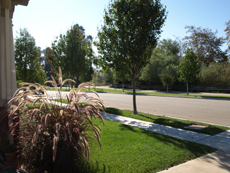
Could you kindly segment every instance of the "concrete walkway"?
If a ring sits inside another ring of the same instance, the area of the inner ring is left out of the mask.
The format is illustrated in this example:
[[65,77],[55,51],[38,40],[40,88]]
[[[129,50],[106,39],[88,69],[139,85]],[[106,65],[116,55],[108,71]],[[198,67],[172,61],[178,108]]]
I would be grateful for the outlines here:
[[201,157],[193,160],[160,172],[161,173],[196,173],[194,172],[201,173],[225,173],[230,172],[230,130],[213,136],[205,134],[190,131],[176,128],[147,122],[131,118],[115,115],[107,113],[105,117],[103,114],[103,118],[109,120],[118,122],[124,124],[140,128],[155,132],[166,135],[185,140],[209,146],[218,149],[217,151]]

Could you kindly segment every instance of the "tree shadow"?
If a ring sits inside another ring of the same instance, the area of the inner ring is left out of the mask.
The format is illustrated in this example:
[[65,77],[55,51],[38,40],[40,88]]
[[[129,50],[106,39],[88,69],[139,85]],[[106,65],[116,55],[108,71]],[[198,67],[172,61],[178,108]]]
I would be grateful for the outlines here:
[[[211,147],[195,143],[196,142],[191,142],[180,139],[165,135],[154,132],[144,129],[138,129],[138,132],[140,132],[145,135],[147,135],[152,138],[154,138],[162,142],[166,145],[173,145],[177,147],[178,148],[184,149],[184,148],[190,151],[194,156],[194,158],[187,158],[188,160],[196,158],[215,151],[217,150]],[[128,130],[133,132],[137,132],[137,127],[135,127],[123,124],[120,124],[120,130],[123,131],[124,131]]]
[[[228,129],[223,127],[222,128],[212,125],[210,125],[202,123],[189,121],[185,122],[179,121],[181,120],[173,119],[173,120],[167,117],[164,117],[160,118],[160,116],[155,116],[158,118],[153,118],[150,116],[144,115],[146,114],[139,113],[138,116],[142,117],[148,120],[144,120],[142,121],[147,121],[153,123],[164,125],[168,126],[182,129],[197,132],[211,135],[215,135],[226,131]],[[119,115],[127,117],[123,112],[116,108],[107,108],[106,111],[107,112],[117,115]],[[188,129],[184,127],[191,125],[193,125],[196,124],[207,126],[206,128],[200,129]]]

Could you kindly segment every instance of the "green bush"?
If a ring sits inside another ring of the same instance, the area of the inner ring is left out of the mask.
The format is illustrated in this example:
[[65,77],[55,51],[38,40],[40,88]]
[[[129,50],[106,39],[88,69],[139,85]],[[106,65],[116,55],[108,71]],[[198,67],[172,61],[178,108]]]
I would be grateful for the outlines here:
[[18,80],[16,81],[17,85],[17,88],[20,88],[22,86],[20,85],[23,81],[22,80]]

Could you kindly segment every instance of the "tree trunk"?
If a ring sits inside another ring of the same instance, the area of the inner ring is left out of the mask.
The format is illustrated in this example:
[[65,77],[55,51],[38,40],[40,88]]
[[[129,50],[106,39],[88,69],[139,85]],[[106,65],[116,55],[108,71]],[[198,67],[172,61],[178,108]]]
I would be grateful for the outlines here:
[[189,95],[189,91],[188,80],[187,83],[187,95]]
[[79,78],[79,76],[77,76],[76,81],[76,87],[78,87],[80,83]]
[[123,93],[124,91],[124,78],[123,80]]
[[136,100],[136,92],[135,79],[135,75],[133,75],[133,113],[136,114],[137,114]]
[[167,94],[168,92],[168,84],[167,86]]

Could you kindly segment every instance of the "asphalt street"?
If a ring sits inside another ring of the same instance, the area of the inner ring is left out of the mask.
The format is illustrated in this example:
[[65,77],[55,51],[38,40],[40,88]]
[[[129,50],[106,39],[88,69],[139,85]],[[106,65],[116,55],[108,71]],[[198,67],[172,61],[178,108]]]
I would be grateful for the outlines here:
[[[230,100],[216,99],[187,98],[177,97],[160,96],[156,96],[136,95],[137,103],[137,110],[141,112],[149,113],[157,115],[172,117],[189,120],[208,123],[226,126],[230,126]],[[104,100],[106,107],[114,107],[122,109],[133,110],[133,96],[130,94],[124,94],[102,93],[98,93],[100,97]],[[63,92],[64,95],[69,92]]]
[[[152,96],[136,95],[137,103],[137,110],[142,112],[149,113],[153,114],[179,118],[189,120],[203,122],[227,126],[230,126],[230,100],[212,99],[188,98],[171,97],[161,96]],[[116,107],[116,108],[132,110],[133,108],[133,99],[132,95],[122,94],[100,93],[99,92],[99,96],[104,100],[106,106],[111,107]]]

